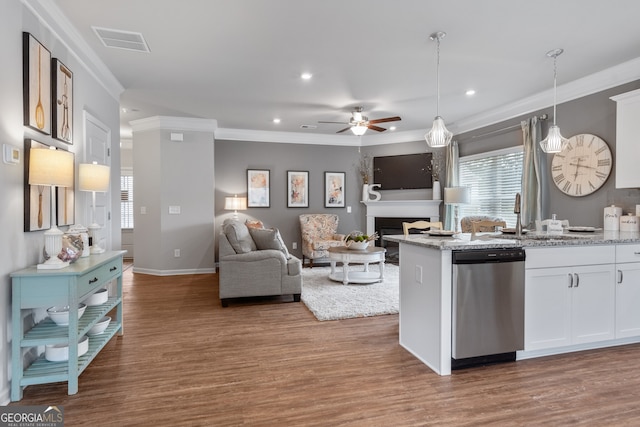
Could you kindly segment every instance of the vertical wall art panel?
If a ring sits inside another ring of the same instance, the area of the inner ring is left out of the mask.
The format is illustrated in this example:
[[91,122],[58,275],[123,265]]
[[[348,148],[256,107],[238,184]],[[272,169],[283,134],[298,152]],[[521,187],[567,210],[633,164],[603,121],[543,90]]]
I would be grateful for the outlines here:
[[53,87],[52,92],[53,101],[52,108],[53,113],[52,122],[52,133],[53,137],[69,144],[73,144],[73,73],[59,60],[54,58],[52,61],[52,70],[51,79]]
[[28,126],[45,134],[51,134],[51,54],[44,46],[29,33],[23,33],[23,91],[24,125]]
[[270,207],[270,170],[257,170],[249,169],[247,172],[247,198],[248,196],[247,205],[249,207]]
[[287,207],[309,207],[309,171],[287,171]]
[[340,207],[345,207],[345,172],[325,172],[325,208]]

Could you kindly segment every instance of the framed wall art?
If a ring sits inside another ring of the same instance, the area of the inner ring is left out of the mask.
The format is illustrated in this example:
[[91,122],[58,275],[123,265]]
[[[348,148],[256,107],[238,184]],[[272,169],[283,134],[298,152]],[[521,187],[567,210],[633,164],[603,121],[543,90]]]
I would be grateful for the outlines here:
[[270,207],[270,170],[265,170],[247,169],[247,207]]
[[25,32],[23,35],[23,95],[24,125],[32,128],[45,134],[51,134],[51,53],[34,37],[30,34]]
[[52,70],[51,79],[53,87],[52,92],[54,98],[52,106],[53,115],[52,118],[52,136],[57,139],[69,144],[73,143],[72,135],[73,129],[72,123],[73,119],[73,73],[59,60],[54,58],[52,62]]
[[48,146],[44,144],[31,139],[26,139],[24,153],[24,215],[25,219],[24,224],[24,232],[44,230],[51,228],[51,189],[49,186],[37,185],[29,185],[29,161],[31,149],[48,149]]
[[325,180],[325,208],[337,208],[345,206],[345,172],[324,172]]
[[309,171],[287,171],[287,207],[309,207]]

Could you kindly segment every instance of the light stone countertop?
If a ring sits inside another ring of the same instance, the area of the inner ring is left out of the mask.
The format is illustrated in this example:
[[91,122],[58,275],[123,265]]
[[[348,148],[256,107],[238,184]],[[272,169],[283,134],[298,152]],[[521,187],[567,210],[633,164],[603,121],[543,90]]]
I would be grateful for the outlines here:
[[529,247],[570,246],[640,243],[640,233],[636,232],[603,231],[598,230],[594,232],[565,232],[559,235],[555,235],[530,231],[519,238],[512,234],[492,233],[477,233],[472,240],[470,233],[461,233],[460,237],[452,237],[430,236],[426,234],[411,234],[405,238],[404,235],[385,235],[383,240],[410,244],[435,249],[446,250],[481,249]]

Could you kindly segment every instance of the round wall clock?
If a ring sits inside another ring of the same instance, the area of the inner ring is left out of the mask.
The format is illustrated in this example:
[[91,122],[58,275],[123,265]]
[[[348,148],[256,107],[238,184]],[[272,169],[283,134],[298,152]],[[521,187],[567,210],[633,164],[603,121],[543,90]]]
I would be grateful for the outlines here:
[[570,196],[580,197],[588,195],[596,191],[605,183],[611,172],[613,160],[609,146],[603,139],[591,134],[579,134],[569,138],[566,148],[562,152],[554,155],[551,165],[551,172],[554,183],[560,191]]

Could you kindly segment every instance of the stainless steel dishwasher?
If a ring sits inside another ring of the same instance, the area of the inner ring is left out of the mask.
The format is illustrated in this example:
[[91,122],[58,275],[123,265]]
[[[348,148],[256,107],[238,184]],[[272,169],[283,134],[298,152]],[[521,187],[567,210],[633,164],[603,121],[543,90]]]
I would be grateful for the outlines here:
[[452,252],[453,273],[452,290],[452,370],[475,365],[515,360],[516,351],[524,349],[524,267],[525,253],[522,248],[514,249],[470,250]]

